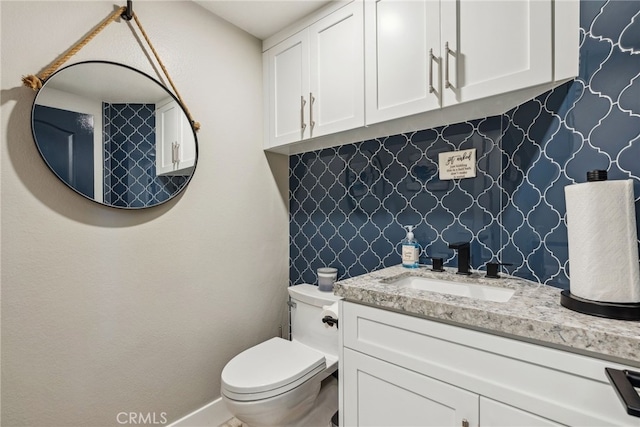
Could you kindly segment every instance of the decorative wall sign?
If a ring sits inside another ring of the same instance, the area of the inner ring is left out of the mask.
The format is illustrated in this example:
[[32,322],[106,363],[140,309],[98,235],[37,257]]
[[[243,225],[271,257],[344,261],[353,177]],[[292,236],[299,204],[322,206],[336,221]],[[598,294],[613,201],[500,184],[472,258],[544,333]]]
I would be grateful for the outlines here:
[[459,179],[476,177],[476,148],[472,148],[472,149],[450,152],[439,153],[439,176],[440,180]]

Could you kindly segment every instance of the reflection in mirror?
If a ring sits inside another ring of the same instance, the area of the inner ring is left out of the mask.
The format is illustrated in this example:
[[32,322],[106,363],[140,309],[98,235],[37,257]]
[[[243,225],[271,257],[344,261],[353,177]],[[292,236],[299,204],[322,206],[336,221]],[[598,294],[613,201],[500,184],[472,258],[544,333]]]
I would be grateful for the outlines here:
[[47,80],[36,96],[32,112],[32,129],[35,142],[41,155],[51,170],[72,189],[93,201],[112,207],[132,209],[156,206],[173,198],[185,188],[192,176],[197,162],[197,143],[195,133],[183,108],[174,96],[160,83],[135,69],[119,64],[101,61],[91,61],[71,65],[58,71]]

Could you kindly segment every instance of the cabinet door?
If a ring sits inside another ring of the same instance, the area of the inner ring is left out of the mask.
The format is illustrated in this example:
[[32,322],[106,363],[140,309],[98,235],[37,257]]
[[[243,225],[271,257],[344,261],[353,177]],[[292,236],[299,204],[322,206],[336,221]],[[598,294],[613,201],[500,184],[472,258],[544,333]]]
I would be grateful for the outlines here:
[[[443,90],[443,107],[459,103],[491,96],[552,81],[552,55],[551,0],[512,0],[508,1],[494,0],[441,0],[442,56],[445,86]],[[446,87],[447,77],[452,87]],[[445,43],[450,50],[446,52]]]
[[173,98],[159,103],[156,109],[156,175],[187,175],[191,173],[195,165],[196,151],[195,142],[192,135],[192,128],[185,114],[178,103]]
[[343,372],[344,412],[344,423],[348,426],[384,426],[388,427],[399,426],[462,426],[465,420],[472,426],[478,426],[479,408],[478,395],[388,363],[349,349],[345,347],[342,367]]
[[309,79],[309,69],[308,32],[305,30],[289,38],[271,49],[267,52],[269,73],[268,79],[269,89],[269,141],[271,147],[298,141],[308,136],[308,116],[306,116],[308,109]]
[[311,87],[310,102],[310,136],[315,137],[350,129],[364,125],[364,54],[363,31],[363,2],[352,2],[309,27],[310,49],[310,83]]
[[439,108],[441,91],[440,82],[440,0],[378,0],[365,2],[366,120],[368,124],[411,115]]
[[480,426],[485,427],[558,427],[563,425],[522,410],[484,397],[480,397]]

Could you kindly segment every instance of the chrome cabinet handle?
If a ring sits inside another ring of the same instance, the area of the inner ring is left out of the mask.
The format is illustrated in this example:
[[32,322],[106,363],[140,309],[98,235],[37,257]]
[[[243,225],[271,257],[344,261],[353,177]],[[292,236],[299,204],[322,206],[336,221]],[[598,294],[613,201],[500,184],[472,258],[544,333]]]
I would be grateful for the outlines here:
[[452,86],[450,82],[449,75],[449,54],[453,52],[449,49],[449,43],[445,41],[445,47],[444,51],[445,59],[445,85],[444,83],[445,88],[451,88]]
[[310,92],[310,122],[311,132],[313,132],[313,129],[315,125],[315,121],[313,119],[313,107],[315,100],[315,99],[313,96],[312,92]]
[[301,119],[301,131],[303,134],[307,126],[304,120],[304,111],[306,103],[306,101],[302,95],[301,97],[301,105],[300,109]]
[[429,93],[433,93],[435,90],[433,84],[433,62],[435,58],[433,54],[433,48],[429,49]]
[[173,142],[172,145],[171,149],[172,155],[172,163],[175,164],[180,162],[180,150],[179,152],[180,144],[177,142]]

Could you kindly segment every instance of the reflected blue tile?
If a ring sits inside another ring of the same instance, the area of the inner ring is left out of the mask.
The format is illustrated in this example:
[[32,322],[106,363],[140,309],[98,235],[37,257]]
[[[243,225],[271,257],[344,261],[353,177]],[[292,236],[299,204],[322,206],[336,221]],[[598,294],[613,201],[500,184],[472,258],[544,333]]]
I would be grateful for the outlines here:
[[573,184],[563,173],[558,180],[554,182],[554,185],[546,190],[544,194],[545,201],[563,217],[566,212],[566,208],[565,189],[566,185]]
[[416,146],[408,142],[397,152],[396,157],[398,164],[403,166],[405,170],[409,170],[423,157],[423,152]]
[[510,234],[506,237],[510,237],[520,226],[523,222],[525,218],[524,213],[516,206],[510,203],[505,206],[501,216],[501,220],[502,224],[508,232]]
[[460,149],[460,146],[473,134],[474,130],[473,124],[468,122],[464,122],[445,126],[442,131],[442,137],[447,143],[451,145],[456,149]]
[[584,39],[580,50],[579,71],[579,77],[587,83],[594,74],[611,53],[613,47],[610,41],[605,39],[601,40],[588,35]]
[[443,197],[442,202],[443,206],[447,209],[456,217],[458,216],[474,202],[473,196],[456,187],[455,189],[447,194]]
[[608,1],[609,0],[592,0],[588,1],[580,1],[580,26],[585,29],[589,29],[597,15],[601,13],[601,10]]
[[[640,175],[637,170],[640,157],[640,138],[630,141],[628,145],[621,150],[617,159],[619,167],[630,174],[634,174],[637,177]],[[638,186],[639,178],[636,179],[635,196],[640,198],[640,189]]]
[[407,205],[407,206],[395,215],[397,222],[403,226],[411,225],[416,226],[422,222],[422,215],[411,207]]
[[535,229],[539,236],[546,240],[546,236],[557,226],[562,217],[562,215],[544,202],[541,203],[527,215],[528,224]]
[[548,157],[562,168],[567,162],[582,145],[582,137],[577,133],[563,126],[553,137],[545,147],[545,152]]
[[568,82],[548,92],[548,94],[544,100],[544,104],[546,109],[555,113],[562,119],[564,118],[568,110],[573,104],[581,92],[581,88],[573,82]]
[[424,151],[426,151],[431,148],[434,143],[438,140],[439,136],[437,131],[433,129],[429,129],[425,130],[419,131],[412,135],[411,139],[414,144],[419,147]]
[[528,182],[524,181],[513,195],[512,199],[514,204],[526,215],[528,212],[532,211],[534,207],[540,203],[541,195],[540,191],[534,187]]
[[619,98],[619,105],[622,110],[625,110],[637,115],[640,114],[640,75],[635,77],[632,81],[630,85],[623,89]]
[[407,199],[396,192],[393,192],[384,198],[383,203],[383,207],[388,211],[393,214],[397,214],[399,212],[405,207],[407,203]]
[[640,117],[631,115],[614,107],[610,112],[593,131],[590,139],[592,144],[610,155],[611,158],[615,158],[619,152],[627,146],[630,141],[637,139],[640,134]]
[[539,116],[535,120],[528,130],[528,135],[530,139],[540,145],[545,144],[559,129],[561,125],[559,117],[544,109],[542,109]]
[[561,171],[559,165],[546,158],[541,156],[537,162],[530,168],[528,175],[528,180],[538,189],[542,192],[546,191],[547,188],[550,187],[559,176]]
[[410,206],[417,212],[422,216],[426,215],[431,211],[437,206],[437,199],[430,194],[424,191],[415,195],[410,201]]
[[619,39],[620,47],[625,50],[632,50],[636,52],[640,51],[640,19],[635,18],[637,19],[633,19],[623,31]]
[[623,30],[627,27],[631,20],[640,10],[640,5],[635,1],[613,0],[606,3],[602,8],[601,12],[596,15],[591,25],[591,31],[595,36],[604,37],[616,41],[620,38]]
[[598,70],[592,76],[590,80],[590,87],[594,92],[607,94],[608,97],[614,101],[618,99],[621,93],[626,87],[630,85],[632,80],[638,76],[638,70],[640,70],[640,55],[629,52],[624,52],[617,49],[613,49],[611,54]]
[[[442,238],[447,244],[461,242],[472,242],[471,247],[475,246],[473,239],[473,235],[471,232],[460,225],[455,224],[451,226],[446,228],[442,233]],[[448,252],[453,253],[453,249],[448,249]]]
[[458,222],[473,233],[474,236],[478,236],[485,227],[493,221],[494,216],[489,212],[477,205],[473,205],[458,215]]
[[576,182],[586,182],[586,174],[588,171],[597,169],[608,170],[610,163],[610,157],[604,153],[595,149],[585,142],[581,148],[566,164],[565,169],[565,173],[568,178]]
[[534,100],[532,100],[521,105],[517,107],[513,110],[512,117],[512,121],[513,125],[519,127],[523,132],[527,132],[528,128],[534,123],[535,119],[539,116],[542,107],[540,103]]

